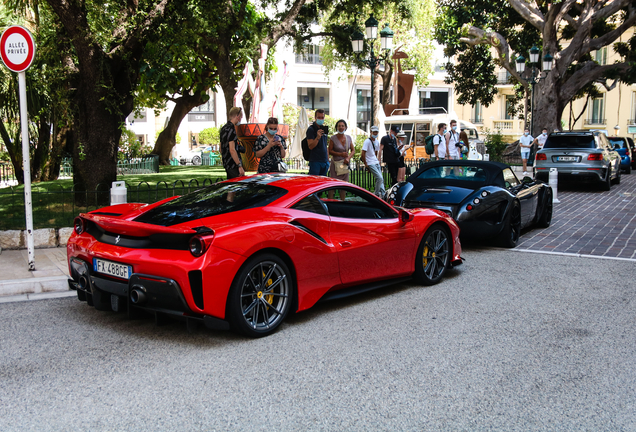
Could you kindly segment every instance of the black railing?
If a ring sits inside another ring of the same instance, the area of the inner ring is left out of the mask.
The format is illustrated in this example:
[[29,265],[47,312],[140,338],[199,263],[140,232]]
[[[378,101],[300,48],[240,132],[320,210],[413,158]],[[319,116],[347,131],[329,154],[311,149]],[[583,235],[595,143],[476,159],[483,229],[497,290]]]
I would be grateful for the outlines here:
[[14,172],[13,165],[9,162],[0,162],[0,187],[4,187],[15,184],[16,180]]
[[483,124],[483,118],[481,117],[477,117],[475,118],[471,118],[470,121],[471,123],[478,124]]

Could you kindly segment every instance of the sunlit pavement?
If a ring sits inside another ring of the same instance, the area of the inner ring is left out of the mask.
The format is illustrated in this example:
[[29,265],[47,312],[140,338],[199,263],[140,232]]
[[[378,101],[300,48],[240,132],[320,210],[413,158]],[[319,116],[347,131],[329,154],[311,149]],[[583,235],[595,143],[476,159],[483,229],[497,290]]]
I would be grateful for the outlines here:
[[601,191],[594,185],[560,185],[558,192],[559,203],[554,204],[554,212],[551,226],[546,229],[533,228],[522,234],[517,250],[528,250],[540,252],[549,252],[617,258],[636,259],[636,172],[629,175],[623,173],[620,185],[612,185],[611,191]]

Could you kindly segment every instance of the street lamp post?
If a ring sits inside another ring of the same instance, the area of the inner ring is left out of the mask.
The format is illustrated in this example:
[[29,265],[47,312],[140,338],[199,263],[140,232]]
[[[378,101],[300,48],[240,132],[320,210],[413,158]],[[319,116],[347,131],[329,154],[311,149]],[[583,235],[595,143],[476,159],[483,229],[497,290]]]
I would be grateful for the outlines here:
[[[365,28],[366,34],[362,34],[358,29],[353,33],[351,39],[353,51],[358,59],[371,69],[371,126],[373,126],[375,111],[374,94],[375,72],[376,67],[382,62],[386,60],[391,49],[394,32],[389,27],[386,23],[385,28],[380,31],[381,47],[382,54],[376,57],[374,49],[374,43],[377,39],[378,22],[371,13],[370,18],[365,21]],[[369,58],[365,59],[359,58],[364,49],[364,43],[365,39],[369,40],[370,52]]]
[[[531,122],[530,131],[533,137],[534,135],[534,99],[535,85],[545,78],[552,68],[553,62],[553,57],[547,52],[543,58],[543,70],[547,74],[542,76],[538,67],[540,50],[534,45],[529,51],[531,70],[531,77],[524,80],[531,85]],[[516,70],[519,75],[523,75],[525,70],[525,65],[526,59],[520,54],[516,61]]]

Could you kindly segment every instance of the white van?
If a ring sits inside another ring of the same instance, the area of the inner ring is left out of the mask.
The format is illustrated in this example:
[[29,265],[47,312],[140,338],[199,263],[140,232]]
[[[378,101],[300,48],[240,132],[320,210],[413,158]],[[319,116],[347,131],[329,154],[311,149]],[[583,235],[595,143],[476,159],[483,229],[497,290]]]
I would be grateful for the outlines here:
[[422,158],[428,159],[430,157],[425,150],[425,138],[428,136],[437,132],[437,128],[440,123],[445,123],[449,125],[451,120],[456,120],[460,129],[466,133],[470,144],[476,144],[477,151],[483,155],[486,152],[482,141],[479,137],[477,129],[475,125],[467,121],[452,117],[447,114],[422,114],[420,115],[396,115],[388,117],[384,120],[384,125],[386,129],[387,133],[392,125],[398,125],[403,132],[407,135],[406,139],[406,143],[414,143],[414,147],[406,153],[405,158],[409,159],[413,158],[417,159]]

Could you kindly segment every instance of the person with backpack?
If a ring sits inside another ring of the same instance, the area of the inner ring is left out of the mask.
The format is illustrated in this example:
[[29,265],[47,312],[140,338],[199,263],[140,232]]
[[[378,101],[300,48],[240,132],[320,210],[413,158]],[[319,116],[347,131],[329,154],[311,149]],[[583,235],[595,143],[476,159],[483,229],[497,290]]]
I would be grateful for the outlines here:
[[397,183],[399,163],[400,149],[398,146],[396,135],[401,131],[398,125],[392,125],[387,135],[382,138],[380,145],[382,158],[380,162],[384,161],[387,165],[387,169],[390,175],[392,185]]
[[371,136],[367,139],[364,142],[361,153],[361,160],[365,165],[367,169],[375,178],[375,187],[374,194],[380,198],[384,198],[385,192],[384,182],[378,157],[380,149],[380,144],[378,140],[379,128],[378,126],[371,126]]
[[461,158],[461,148],[459,132],[456,130],[458,129],[456,120],[451,120],[450,125],[450,130],[446,133],[445,137],[446,141],[446,158],[456,160]]
[[[324,125],[325,113],[324,109],[317,109],[315,112],[315,121],[308,129],[306,134],[307,146],[310,151],[308,160],[309,164],[309,175],[314,175],[327,176],[329,171],[328,138],[328,128]],[[302,152],[305,156],[305,151]]]
[[444,140],[444,135],[446,131],[446,124],[441,122],[438,126],[438,132],[434,135],[433,139],[434,153],[436,160],[445,159],[447,152],[447,144],[445,138]]

